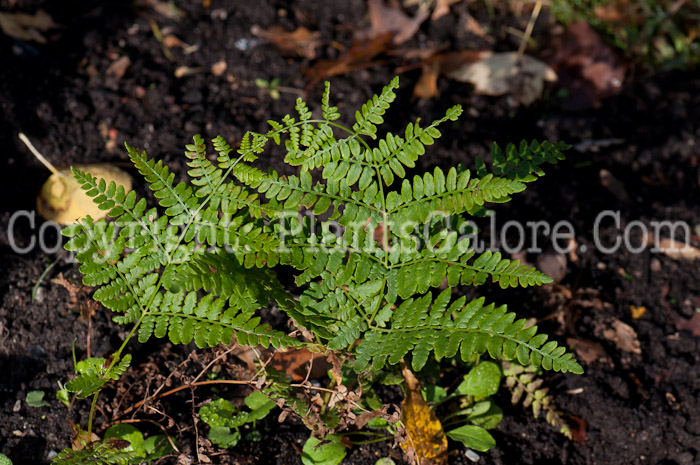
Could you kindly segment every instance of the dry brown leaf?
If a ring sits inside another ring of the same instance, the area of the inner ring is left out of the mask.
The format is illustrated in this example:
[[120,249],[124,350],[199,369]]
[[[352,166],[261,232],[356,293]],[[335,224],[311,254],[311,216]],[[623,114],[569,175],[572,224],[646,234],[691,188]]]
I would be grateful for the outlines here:
[[150,3],[154,11],[163,16],[169,19],[177,21],[184,16],[183,11],[175,6],[174,2],[158,1],[153,2],[149,0],[144,3]]
[[215,76],[220,76],[225,72],[227,68],[227,64],[225,60],[221,58],[221,60],[212,65],[210,69],[211,73]]
[[334,351],[328,350],[326,354],[326,359],[331,365],[330,373],[333,377],[337,385],[342,383],[342,369],[343,363]]
[[567,423],[569,424],[570,430],[572,434],[572,440],[577,443],[582,444],[586,442],[588,423],[585,419],[578,417],[572,415],[568,417]]
[[674,318],[674,322],[677,330],[682,331],[689,331],[692,335],[696,337],[700,337],[700,312],[696,312],[690,319],[686,319],[681,317]]
[[73,307],[78,305],[78,295],[82,287],[80,287],[67,281],[61,272],[58,277],[51,280],[52,283],[59,285],[65,288],[69,292],[70,298],[69,304]]
[[447,14],[449,14],[451,5],[459,2],[461,0],[437,0],[436,5],[431,16],[431,20],[434,21],[438,19]]
[[621,350],[632,353],[641,354],[641,346],[637,334],[631,326],[617,319],[614,319],[610,327],[604,329],[602,332],[603,337],[611,341]]
[[112,62],[106,71],[106,74],[116,77],[117,79],[121,79],[123,77],[131,63],[129,56],[123,56]]
[[696,248],[689,244],[672,239],[666,238],[659,239],[657,243],[653,234],[649,232],[648,241],[649,245],[654,247],[669,257],[675,260],[687,260],[692,261],[696,259],[700,259],[700,249]]
[[[45,219],[63,225],[71,224],[89,215],[96,220],[106,216],[107,211],[99,209],[91,197],[87,196],[72,176],[70,169],[66,168],[52,174],[42,187],[41,191],[37,199],[37,209],[40,216]],[[123,186],[126,192],[131,190],[131,178],[126,172],[112,165],[104,164],[93,164],[91,165],[75,165],[75,167],[96,177],[104,179],[109,184],[112,180],[118,185]]]
[[567,345],[574,350],[578,359],[588,365],[600,359],[607,358],[605,350],[601,344],[591,341],[582,339],[570,338],[566,338]]
[[423,398],[420,383],[405,365],[403,369],[405,397],[401,405],[401,418],[406,430],[406,442],[401,444],[402,449],[407,452],[414,451],[417,465],[431,464],[436,465],[447,464],[448,455],[447,440],[440,422]]
[[270,349],[266,349],[261,346],[254,347],[248,346],[239,346],[232,350],[232,354],[244,362],[251,371],[257,371],[256,362],[269,360],[268,366],[284,372],[291,376],[295,382],[302,381],[308,377],[310,379],[316,379],[326,376],[330,365],[328,361],[322,354],[311,352],[306,348],[296,349],[292,348],[275,350]]
[[466,50],[458,52],[432,53],[428,56],[423,58],[422,73],[413,91],[413,96],[417,98],[432,98],[438,95],[437,80],[440,74],[448,73],[463,66],[468,63],[472,63],[481,59],[491,53],[486,51]]
[[89,437],[88,432],[81,429],[79,425],[73,425],[73,437],[71,441],[71,448],[74,450],[82,450],[87,442],[88,443],[101,440],[97,433],[91,432]]
[[618,0],[595,8],[594,11],[596,17],[604,23],[613,23],[617,25],[623,25],[629,27],[638,27],[643,25],[645,20],[643,9],[639,2],[627,0]]
[[257,36],[276,46],[283,53],[296,55],[311,59],[316,58],[316,49],[320,44],[320,31],[311,31],[305,27],[301,27],[291,32],[280,26],[273,26],[266,30],[254,25],[250,31]]
[[449,72],[447,76],[458,81],[473,83],[477,94],[496,96],[510,94],[517,104],[529,105],[540,97],[544,88],[544,81],[557,81],[557,75],[547,64],[527,55],[520,55],[515,52],[493,53],[477,62],[467,64]]
[[463,14],[464,29],[468,32],[477,36],[485,40],[490,43],[494,43],[494,37],[488,34],[477,20],[472,16],[467,13]]
[[599,176],[601,184],[605,188],[622,203],[626,204],[632,202],[623,183],[618,180],[611,172],[606,169],[600,169]]
[[386,50],[392,39],[392,34],[385,34],[369,40],[363,41],[355,41],[347,51],[336,60],[320,60],[312,67],[305,69],[304,73],[309,81],[309,86],[335,75],[345,74],[354,71],[370,66],[374,57]]
[[401,10],[399,5],[395,3],[389,5],[385,4],[383,0],[368,0],[369,17],[371,25],[371,29],[362,33],[368,35],[369,38],[373,38],[387,34],[393,35],[392,44],[399,45],[410,39],[418,30],[420,26],[429,15],[429,11],[422,11],[412,18],[407,15]]
[[191,67],[185,66],[183,65],[176,68],[174,72],[174,76],[177,78],[181,78],[190,75],[202,72],[203,71],[201,67]]
[[189,45],[185,43],[176,36],[171,34],[166,36],[163,39],[163,45],[164,45],[169,48],[173,48],[178,47],[183,48],[187,48]]
[[554,38],[551,42],[550,57],[547,62],[557,71],[561,85],[568,89],[569,95],[564,102],[565,108],[580,109],[599,106],[602,99],[617,94],[622,88],[626,72],[626,65],[618,55],[608,46],[588,23],[582,21],[570,24],[562,35]]
[[268,366],[284,372],[290,375],[294,381],[301,381],[305,379],[315,379],[324,377],[327,373],[330,364],[322,354],[310,352],[308,349],[302,348],[300,349],[289,349],[285,351],[281,350],[276,351]]
[[413,96],[417,98],[432,98],[438,95],[437,81],[440,73],[440,68],[438,64],[432,63],[434,64],[427,64],[423,65],[421,75],[413,90]]
[[16,14],[6,13],[0,13],[0,28],[4,34],[17,39],[28,41],[32,41],[43,44],[46,43],[45,37],[39,32],[58,27],[51,17],[44,10],[38,10],[35,14],[15,13]]

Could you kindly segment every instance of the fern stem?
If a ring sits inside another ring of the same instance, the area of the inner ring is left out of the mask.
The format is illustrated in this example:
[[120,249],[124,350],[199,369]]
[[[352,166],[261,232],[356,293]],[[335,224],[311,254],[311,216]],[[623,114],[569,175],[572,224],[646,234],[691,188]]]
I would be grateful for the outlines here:
[[[384,214],[383,210],[372,205],[367,203],[350,198],[348,198],[337,195],[328,194],[327,192],[322,192],[323,196],[346,203],[350,203],[355,205],[364,207],[368,209],[376,212],[380,214]],[[283,182],[275,181],[271,181],[271,184],[278,184],[288,188],[294,191],[297,191],[305,193],[309,193],[317,195],[322,194],[312,189],[305,189],[300,186],[295,187]]]
[[377,299],[377,305],[376,307],[370,316],[370,322],[374,322],[376,315],[382,307],[382,303],[384,300],[383,298],[387,283],[387,279],[383,279],[382,282],[382,286],[378,294],[381,297]]
[[371,324],[371,319],[367,314],[360,306],[359,304],[348,290],[344,288],[339,288],[341,289],[343,293],[351,302],[356,309],[358,313],[362,315],[365,320],[366,320],[368,325]]
[[[363,255],[377,263],[382,264],[382,261],[377,257],[360,249],[352,247],[345,247],[341,248],[346,252],[354,253]],[[318,242],[317,244],[313,244],[313,247],[317,247],[322,248],[326,250],[333,250],[339,247],[337,245],[327,246]],[[292,244],[285,244],[285,246],[290,248],[293,247],[305,248],[311,246],[307,243],[294,243]]]
[[92,431],[94,415],[96,407],[98,397],[101,390],[98,390],[94,395],[89,414],[88,424],[87,437],[87,443],[92,442]]

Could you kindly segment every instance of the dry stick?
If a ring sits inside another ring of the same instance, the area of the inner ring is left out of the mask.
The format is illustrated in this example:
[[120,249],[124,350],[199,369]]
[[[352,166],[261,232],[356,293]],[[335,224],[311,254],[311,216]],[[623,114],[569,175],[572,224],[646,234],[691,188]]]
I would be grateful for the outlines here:
[[[260,373],[262,372],[272,359],[272,357],[263,362],[257,350],[256,353],[263,364],[261,369],[252,380],[247,381],[231,380],[214,380],[199,382],[196,381],[219,359],[231,352],[235,347],[220,355],[206,366],[198,375],[193,382],[175,388],[163,393],[159,393],[165,385],[165,382],[158,388],[154,394],[140,401],[128,408],[114,419],[116,420],[139,408],[148,402],[165,397],[190,387],[214,384],[243,384],[254,385],[255,381],[259,378]],[[180,366],[186,363],[192,357],[191,353],[187,360],[183,361]],[[173,371],[166,379],[170,378],[174,373]]]
[[65,178],[66,176],[62,173],[57,170],[44,156],[35,148],[31,142],[24,133],[20,132],[18,135],[19,138],[36,158],[48,169],[54,174]]
[[200,373],[196,376],[192,382],[195,383],[204,375],[213,364],[227,355],[234,350],[237,346],[235,344],[234,346],[224,352],[211,361],[207,366],[202,369]]
[[142,406],[147,402],[168,396],[185,389],[198,386],[218,384],[230,384],[243,385],[245,384],[250,385],[254,383],[255,379],[247,381],[233,380],[215,380],[203,381],[182,385],[160,394],[155,394],[138,402],[127,409],[114,419],[122,418],[121,417]]
[[194,356],[195,352],[191,352],[186,359],[179,364],[165,379],[163,382],[155,391],[151,396],[144,399],[138,403],[130,407],[122,413],[115,418],[116,419],[120,418],[136,409],[140,408],[143,404],[151,400],[159,398],[158,394],[163,390],[167,383],[170,378],[175,375],[181,367],[189,362],[192,357]]
[[195,431],[195,449],[198,463],[203,463],[200,455],[199,438],[196,413],[195,410],[195,397],[194,390],[190,385],[191,397],[192,418],[193,422]]
[[524,34],[521,39],[521,42],[517,54],[518,56],[522,56],[524,53],[529,39],[531,35],[536,21],[540,13],[542,5],[542,1],[537,1],[534,7],[529,21]]
[[90,308],[88,308],[88,328],[86,340],[86,346],[87,358],[91,358],[91,341],[92,319],[92,313]]

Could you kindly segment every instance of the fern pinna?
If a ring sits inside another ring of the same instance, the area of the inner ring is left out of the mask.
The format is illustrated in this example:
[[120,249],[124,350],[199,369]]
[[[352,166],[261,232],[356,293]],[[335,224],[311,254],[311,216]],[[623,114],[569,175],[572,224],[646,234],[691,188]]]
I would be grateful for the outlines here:
[[[177,182],[168,167],[127,145],[131,161],[149,184],[161,208],[150,208],[132,192],[74,169],[75,179],[113,220],[94,222],[88,218],[65,229],[68,250],[76,251],[86,285],[97,287],[93,297],[115,313],[115,322],[134,325],[129,337],[109,361],[91,359],[68,388],[86,397],[128,368],[128,357],[121,355],[129,338],[135,334],[143,342],[154,336],[184,345],[193,341],[200,347],[231,343],[280,347],[314,344],[355,356],[357,371],[374,372],[407,357],[418,371],[430,356],[471,359],[483,353],[559,371],[582,372],[572,355],[502,306],[452,298],[452,290],[459,285],[481,285],[489,279],[503,287],[530,286],[550,282],[550,278],[535,269],[490,251],[477,255],[467,239],[442,225],[460,215],[479,214],[486,202],[506,202],[542,173],[541,164],[560,161],[565,144],[533,142],[492,149],[493,172],[488,173],[480,160],[475,174],[455,168],[435,170],[408,178],[407,172],[441,134],[438,126],[458,118],[462,108],[452,106],[441,119],[424,126],[419,120],[407,124],[401,135],[377,133],[398,87],[398,77],[360,108],[350,128],[338,123],[339,111],[329,103],[329,83],[323,92],[320,118],[315,118],[301,98],[296,102],[297,117],[286,116],[265,134],[247,132],[236,152],[219,136],[213,142],[217,160],[211,163],[200,135],[186,149],[191,183]],[[317,338],[305,343],[266,326],[254,312],[273,302]],[[280,176],[275,171],[264,172],[251,165],[270,143],[285,146],[285,162],[298,168],[299,176]],[[279,263],[300,270],[295,282],[303,291],[297,300],[280,285],[273,270]]]

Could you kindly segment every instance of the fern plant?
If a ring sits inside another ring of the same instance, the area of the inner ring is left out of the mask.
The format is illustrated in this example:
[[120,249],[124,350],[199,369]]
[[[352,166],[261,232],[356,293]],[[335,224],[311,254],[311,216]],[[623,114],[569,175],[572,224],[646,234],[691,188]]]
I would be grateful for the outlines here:
[[[424,126],[419,120],[407,124],[402,134],[378,134],[399,82],[397,77],[356,113],[352,126],[340,125],[338,109],[329,103],[329,83],[323,92],[320,117],[316,119],[301,98],[296,103],[297,116],[271,122],[268,133],[247,132],[236,152],[219,136],[213,142],[217,162],[210,162],[204,140],[198,134],[185,153],[191,183],[175,183],[168,166],[127,145],[129,157],[150,186],[161,208],[150,208],[132,192],[74,169],[74,177],[113,221],[95,222],[88,218],[64,229],[68,250],[76,252],[85,285],[97,287],[93,297],[114,312],[117,324],[132,324],[129,336],[109,359],[90,359],[79,364],[78,377],[66,386],[80,397],[96,396],[107,381],[118,378],[130,362],[125,349],[130,338],[137,336],[139,341],[166,337],[175,344],[195,343],[199,347],[232,343],[278,347],[303,346],[340,353],[361,375],[372,375],[406,358],[419,371],[430,357],[472,360],[483,353],[557,371],[582,373],[581,367],[566,350],[502,306],[452,297],[454,288],[463,285],[481,285],[490,279],[504,288],[545,284],[551,279],[535,269],[490,251],[476,255],[469,240],[444,227],[446,219],[479,214],[487,202],[506,202],[543,173],[541,165],[562,160],[565,143],[525,143],[492,149],[493,172],[487,173],[482,162],[475,173],[451,167],[408,177],[416,162],[441,135],[439,126],[459,118],[461,107],[451,107],[442,118]],[[255,312],[272,303],[314,337],[304,341],[268,327]],[[269,144],[284,145],[286,163],[298,168],[299,175],[289,176],[258,169],[253,163]],[[275,275],[277,264],[295,268],[299,298],[286,291]]]

